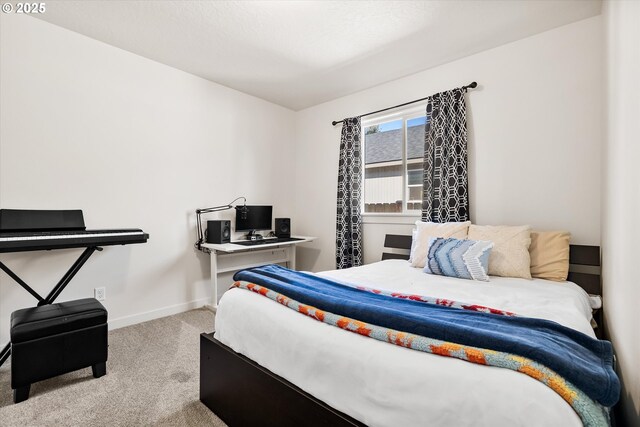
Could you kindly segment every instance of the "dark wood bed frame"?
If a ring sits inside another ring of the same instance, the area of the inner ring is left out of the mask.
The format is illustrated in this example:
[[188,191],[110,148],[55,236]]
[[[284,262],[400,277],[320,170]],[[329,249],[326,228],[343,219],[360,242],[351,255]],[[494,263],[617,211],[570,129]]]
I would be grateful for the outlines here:
[[[214,338],[212,333],[202,333],[200,339],[200,400],[229,426],[310,426],[364,426],[364,424],[333,408],[248,358],[234,351]],[[600,265],[600,248],[596,246],[570,245],[570,266],[588,266],[595,271]],[[395,251],[383,253],[382,259],[408,259],[411,245],[411,236],[399,235],[386,235],[384,246]],[[580,272],[570,271],[568,280],[576,283],[591,294],[601,295],[601,284],[599,272]],[[596,331],[599,338],[602,327],[602,315],[601,310],[594,315],[599,326]]]

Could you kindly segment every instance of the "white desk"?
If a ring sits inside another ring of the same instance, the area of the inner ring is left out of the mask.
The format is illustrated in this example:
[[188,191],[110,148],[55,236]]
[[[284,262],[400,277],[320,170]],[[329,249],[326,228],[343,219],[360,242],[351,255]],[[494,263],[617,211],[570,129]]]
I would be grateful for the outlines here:
[[[212,244],[206,243],[201,246],[210,250],[211,265],[210,269],[211,273],[211,281],[213,293],[212,298],[212,307],[214,311],[217,307],[219,297],[223,293],[218,290],[218,275],[224,273],[233,272],[243,269],[256,267],[269,264],[280,263],[286,263],[288,268],[292,269],[296,269],[296,245],[312,241],[317,237],[297,236],[291,236],[302,240],[288,241],[290,242],[265,243],[253,246],[246,246],[235,244],[233,242],[225,244]],[[232,283],[224,283],[225,288],[229,287]]]

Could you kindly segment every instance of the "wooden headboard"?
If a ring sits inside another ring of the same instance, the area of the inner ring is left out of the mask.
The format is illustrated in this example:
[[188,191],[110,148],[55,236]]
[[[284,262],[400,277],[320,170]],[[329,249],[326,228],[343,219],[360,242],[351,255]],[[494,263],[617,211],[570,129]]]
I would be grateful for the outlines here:
[[[567,280],[576,283],[590,294],[597,295],[602,295],[601,279],[600,274],[600,246],[570,245],[570,271]],[[412,237],[409,235],[403,235],[387,234],[385,237],[384,247],[392,249],[402,250],[404,252],[384,252],[382,255],[382,260],[391,259],[401,259],[408,260],[411,247]]]

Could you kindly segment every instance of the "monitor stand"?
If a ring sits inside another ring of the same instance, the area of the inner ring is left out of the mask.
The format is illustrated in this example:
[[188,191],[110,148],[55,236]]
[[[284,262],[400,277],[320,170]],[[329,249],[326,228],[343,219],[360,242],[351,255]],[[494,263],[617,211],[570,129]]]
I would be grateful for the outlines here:
[[264,237],[260,234],[256,233],[256,230],[252,230],[246,235],[246,239],[252,241],[258,240],[262,240],[263,238]]

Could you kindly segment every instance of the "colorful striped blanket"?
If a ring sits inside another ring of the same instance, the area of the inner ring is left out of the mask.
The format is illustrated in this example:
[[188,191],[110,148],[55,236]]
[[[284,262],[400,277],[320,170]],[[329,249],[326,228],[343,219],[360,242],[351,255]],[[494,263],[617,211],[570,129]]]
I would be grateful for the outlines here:
[[235,287],[258,293],[294,310],[320,321],[369,337],[401,346],[438,355],[453,357],[475,363],[506,368],[521,372],[547,385],[565,399],[580,416],[585,426],[609,425],[607,407],[616,403],[620,390],[619,381],[612,367],[612,350],[610,342],[597,340],[551,321],[516,316],[511,313],[480,306],[457,303],[453,301],[432,299],[426,297],[384,292],[371,289],[351,287],[313,274],[298,272],[274,265],[239,271],[234,275]]

